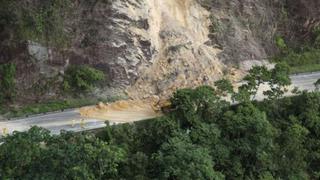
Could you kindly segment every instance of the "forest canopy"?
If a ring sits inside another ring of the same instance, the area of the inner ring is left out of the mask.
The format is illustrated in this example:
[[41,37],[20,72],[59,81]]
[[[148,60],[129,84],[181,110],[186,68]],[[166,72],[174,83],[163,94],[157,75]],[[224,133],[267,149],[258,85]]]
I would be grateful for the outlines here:
[[[38,127],[33,127],[27,132],[16,132],[3,138],[0,148],[0,179],[217,179],[250,179],[255,180],[290,179],[320,179],[320,92],[299,92],[298,96],[288,97],[283,97],[283,87],[291,82],[288,78],[287,65],[278,65],[275,72],[256,66],[245,79],[247,83],[243,85],[238,93],[231,92],[228,82],[224,80],[218,83],[216,88],[204,86],[193,89],[180,89],[171,97],[172,111],[164,116],[159,118],[135,123],[112,126],[107,123],[106,127],[94,133],[87,132],[79,133],[63,132],[59,135],[50,135],[49,131]],[[274,88],[264,93],[269,97],[263,101],[252,101],[259,83],[269,82]],[[238,104],[231,104],[223,99],[221,95],[227,93],[233,93],[237,100]]]

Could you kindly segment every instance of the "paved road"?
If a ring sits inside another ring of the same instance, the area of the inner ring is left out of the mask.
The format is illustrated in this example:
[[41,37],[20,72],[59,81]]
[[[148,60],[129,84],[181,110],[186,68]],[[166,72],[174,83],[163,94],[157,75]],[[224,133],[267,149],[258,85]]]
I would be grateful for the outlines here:
[[[305,90],[310,91],[316,90],[315,89],[314,83],[319,79],[320,79],[320,72],[316,72],[312,73],[305,73],[293,75],[291,76],[292,84],[288,89],[289,90],[285,95],[285,96],[289,96],[294,95],[290,92],[296,87],[301,91]],[[263,92],[269,89],[270,89],[268,85],[264,84],[262,85],[261,85],[257,93],[256,100],[262,100],[266,97],[263,94]]]
[[89,130],[104,127],[105,125],[103,121],[96,119],[86,119],[80,116],[80,112],[76,109],[74,110],[68,110],[68,111],[52,113],[45,115],[34,116],[26,118],[7,121],[1,121],[0,124],[1,131],[0,136],[7,133],[12,133],[14,130],[19,131],[24,131],[28,129],[32,126],[38,126],[43,127],[50,130],[52,134],[58,134],[62,129],[70,131],[76,131],[74,132],[85,130]]
[[[7,121],[0,121],[0,136],[4,134],[11,133],[16,130],[17,131],[23,131],[28,130],[32,126],[38,126],[43,127],[51,131],[52,134],[58,134],[60,130],[77,131],[82,131],[86,130],[97,129],[105,126],[105,120],[101,119],[93,119],[81,117],[78,109],[74,109],[76,110],[72,110],[61,112],[52,113],[45,115],[34,116],[32,117]],[[301,74],[291,76],[292,82],[292,87],[297,87],[301,90],[306,90],[310,91],[314,90],[314,85],[313,85],[316,80],[320,79],[320,71],[315,73],[311,73]],[[258,96],[258,100],[259,99],[263,98],[261,94],[262,94],[262,89]],[[116,125],[120,121],[113,121]],[[113,119],[110,119],[111,123]],[[123,114],[124,112],[120,112]]]
[[308,90],[310,91],[315,89],[314,83],[319,79],[320,79],[320,72],[316,72],[314,73],[309,73],[299,74],[291,76],[292,82],[293,85],[296,86],[301,90]]

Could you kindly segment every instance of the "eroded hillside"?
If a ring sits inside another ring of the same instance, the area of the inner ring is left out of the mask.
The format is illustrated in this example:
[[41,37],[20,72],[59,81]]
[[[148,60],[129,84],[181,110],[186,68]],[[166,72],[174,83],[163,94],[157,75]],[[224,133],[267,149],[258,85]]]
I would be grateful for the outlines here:
[[[241,0],[220,1],[212,0],[116,0],[112,1],[102,0],[80,0],[76,1],[60,0],[62,4],[68,2],[68,8],[61,8],[56,14],[60,16],[55,23],[59,23],[62,30],[56,32],[49,28],[31,24],[31,30],[44,29],[46,33],[40,38],[36,35],[15,36],[18,32],[12,30],[18,27],[1,23],[1,63],[14,62],[17,67],[16,85],[18,97],[22,99],[35,100],[59,97],[64,92],[59,89],[63,80],[63,74],[67,67],[71,65],[87,64],[105,72],[108,80],[104,88],[100,88],[94,93],[98,96],[106,96],[125,93],[134,98],[141,98],[153,95],[169,96],[175,89],[185,87],[192,87],[204,84],[212,84],[215,80],[225,77],[236,81],[251,65],[265,63],[267,59],[279,52],[274,42],[276,35],[283,35],[292,45],[313,37],[309,34],[319,23],[319,2],[315,0],[300,0],[290,3],[280,0],[265,1]],[[39,16],[37,9],[41,4],[39,0],[27,0],[17,8],[14,3],[9,6],[19,12],[16,19],[20,18],[24,7],[33,11],[36,21]],[[2,14],[10,17],[10,11]],[[8,22],[13,21],[8,18]]]
[[129,95],[136,97],[147,96],[150,94],[169,95],[178,88],[185,87],[192,87],[211,82],[221,77],[223,73],[224,66],[216,56],[221,51],[205,44],[210,40],[208,38],[210,22],[209,18],[210,13],[196,2],[191,0],[177,0],[167,1],[149,0],[147,5],[150,8],[148,21],[150,26],[147,32],[150,38],[151,45],[155,50],[153,62],[150,66],[141,66],[138,71],[139,75],[136,82],[129,89]]

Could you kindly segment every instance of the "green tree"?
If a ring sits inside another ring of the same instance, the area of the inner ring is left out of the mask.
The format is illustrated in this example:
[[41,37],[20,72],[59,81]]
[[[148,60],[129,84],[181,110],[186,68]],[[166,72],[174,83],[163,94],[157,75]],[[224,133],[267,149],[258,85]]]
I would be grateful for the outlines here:
[[49,131],[37,127],[33,127],[27,132],[15,132],[11,135],[4,138],[3,143],[0,147],[0,179],[21,179],[22,177],[26,177],[32,178],[33,172],[31,171],[36,171],[39,165],[41,165],[41,161],[43,153],[45,150],[45,142],[50,138]]
[[226,163],[221,165],[223,170],[218,169],[225,173],[226,177],[232,179],[236,178],[245,179],[258,179],[259,175],[264,172],[272,169],[273,164],[272,161],[272,154],[274,146],[273,142],[275,135],[275,130],[274,128],[267,119],[265,113],[260,111],[251,104],[240,105],[234,110],[227,111],[219,124],[221,131],[221,137],[223,137],[223,143],[227,146],[230,153],[229,159]]
[[271,72],[271,78],[268,82],[269,86],[270,86],[271,90],[266,91],[265,90],[264,95],[267,95],[269,99],[274,100],[272,99],[277,99],[283,96],[285,92],[285,88],[290,85],[291,85],[290,72],[290,67],[285,63],[277,63],[275,67]]
[[190,126],[192,122],[193,121],[197,121],[195,120],[197,117],[197,105],[195,101],[194,92],[194,90],[190,89],[181,89],[174,93],[173,97],[171,98],[172,106],[175,110],[174,113],[178,116],[174,118],[178,119],[176,120],[182,119],[182,122],[179,123],[183,125],[181,126]]
[[166,142],[171,138],[176,136],[180,132],[180,128],[178,123],[177,120],[170,116],[166,116],[168,117],[163,117],[155,119],[151,122],[147,123],[142,126],[141,125],[138,129],[138,136],[140,140],[141,138],[140,148],[139,150],[148,154],[150,154],[156,152],[164,142]]
[[296,111],[300,112],[299,113],[299,119],[303,127],[304,127],[308,130],[308,134],[305,141],[305,147],[308,151],[308,153],[306,157],[306,161],[308,164],[308,169],[309,175],[313,177],[313,179],[317,179],[320,178],[320,95],[317,91],[317,93],[305,93],[301,95],[298,102],[297,102],[299,105]]
[[254,66],[253,68],[249,70],[249,74],[245,76],[243,80],[246,81],[247,86],[250,91],[250,94],[254,96],[254,98],[261,84],[265,83],[266,82],[270,81],[271,77],[271,74],[269,70],[264,66]]
[[[17,132],[3,138],[0,147],[0,179],[140,179],[257,179],[261,180],[284,179],[320,179],[320,93],[316,92],[309,93],[305,92],[297,96],[281,98],[281,99],[248,102],[235,105],[231,105],[222,101],[213,88],[205,86],[194,89],[184,89],[177,92],[173,98],[174,110],[163,117],[151,120],[112,126],[107,123],[107,127],[96,135],[89,133],[71,133],[63,132],[59,135],[50,135],[48,131],[41,128],[33,127],[27,132]],[[271,74],[271,80],[277,76]]]
[[14,134],[4,138],[3,143],[0,147],[0,178],[3,179],[84,179],[117,179],[119,175],[119,166],[126,158],[126,152],[122,149],[102,141],[91,134],[86,133],[82,134],[67,133],[63,132],[58,136],[51,136],[48,131],[41,128],[33,127],[27,132],[15,132]]
[[119,172],[118,171],[119,164],[125,159],[126,154],[124,150],[120,148],[114,146],[100,140],[91,134],[81,134],[79,135],[71,133],[63,133],[59,136],[55,136],[51,139],[47,143],[48,148],[45,155],[44,155],[42,168],[45,169],[45,174],[48,173],[55,175],[64,179],[83,179],[80,177],[95,177],[92,179],[107,179],[114,178],[118,177]]
[[250,98],[255,99],[257,92],[261,84],[268,82],[271,78],[271,72],[264,66],[254,66],[253,68],[249,70],[248,75],[247,75],[243,78],[244,82],[244,84],[239,87],[238,92],[233,95],[233,99],[234,101],[243,102],[247,102],[251,100],[252,99]]
[[188,137],[182,138],[176,137],[169,140],[168,143],[164,143],[157,154],[154,155],[155,165],[158,171],[154,174],[156,178],[165,179],[184,179],[188,180],[197,179],[213,179],[217,180],[220,179],[224,179],[224,176],[220,173],[214,170],[214,165],[209,154],[208,150],[197,146],[192,144],[187,138]]
[[249,91],[251,91],[249,86],[247,84],[243,84],[245,85],[241,85],[238,89],[238,92],[234,93],[232,96],[232,101],[234,102],[247,103],[251,101],[251,94],[253,94]]
[[237,93],[234,93],[232,97],[233,101],[242,102],[248,102],[256,98],[257,92],[261,84],[268,84],[271,90],[264,91],[263,94],[267,96],[271,100],[277,99],[281,97],[285,92],[285,88],[291,84],[290,73],[290,67],[285,63],[278,63],[273,70],[269,70],[264,66],[255,66],[249,70],[249,74],[244,77],[244,83],[239,88]]
[[232,94],[233,92],[233,87],[231,82],[227,79],[222,79],[220,80],[215,82],[215,84],[214,84],[216,87],[217,94],[221,96],[226,96],[228,94]]
[[308,130],[304,127],[298,124],[291,124],[287,129],[282,132],[279,143],[278,147],[275,152],[275,163],[277,164],[276,171],[278,177],[292,179],[309,179],[306,170],[307,163],[305,160],[308,151],[304,146],[304,142],[307,140]]
[[120,174],[123,179],[130,179],[137,180],[146,179],[150,179],[151,175],[149,171],[150,168],[149,168],[152,164],[152,162],[147,154],[146,154],[142,152],[137,152],[129,155],[125,162],[120,166],[122,166],[119,171]]
[[230,105],[226,101],[222,101],[213,88],[208,86],[201,86],[195,89],[186,89],[178,90],[171,99],[172,105],[175,110],[174,112],[175,118],[181,123],[182,127],[186,128],[194,126],[202,121],[215,121],[220,116],[223,109]]

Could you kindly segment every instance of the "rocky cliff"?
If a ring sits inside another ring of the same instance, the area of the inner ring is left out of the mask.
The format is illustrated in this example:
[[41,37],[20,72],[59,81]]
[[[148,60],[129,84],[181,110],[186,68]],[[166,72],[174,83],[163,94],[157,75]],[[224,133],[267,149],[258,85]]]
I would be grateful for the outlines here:
[[298,0],[293,3],[282,0],[232,0],[228,1],[218,0],[115,0],[111,1],[103,0],[80,0],[72,2],[72,13],[64,17],[65,32],[69,33],[70,41],[69,46],[61,48],[40,43],[35,40],[31,39],[18,48],[2,47],[1,62],[14,61],[18,66],[17,86],[22,97],[29,91],[29,97],[41,97],[56,96],[59,92],[54,88],[39,95],[32,90],[35,86],[54,86],[60,82],[65,68],[71,64],[88,64],[106,72],[110,83],[107,87],[99,91],[98,94],[111,94],[123,92],[134,98],[141,98],[153,95],[169,96],[175,89],[185,87],[192,87],[203,84],[211,84],[219,78],[226,77],[236,81],[251,65],[265,63],[268,58],[278,52],[274,42],[275,35],[283,35],[296,42],[308,38],[308,32],[319,23],[319,11],[320,5],[317,0]]

